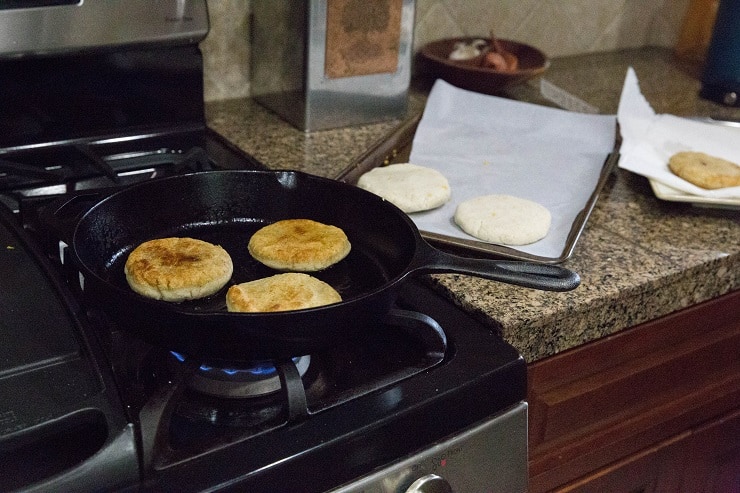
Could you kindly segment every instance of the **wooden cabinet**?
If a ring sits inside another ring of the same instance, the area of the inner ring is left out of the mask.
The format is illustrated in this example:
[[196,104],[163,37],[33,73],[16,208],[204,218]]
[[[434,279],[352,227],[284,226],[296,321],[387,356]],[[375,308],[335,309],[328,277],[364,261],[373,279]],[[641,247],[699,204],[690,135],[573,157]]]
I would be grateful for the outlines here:
[[557,491],[612,491],[731,492],[740,490],[740,295],[738,291],[534,363],[529,366],[529,396],[530,492]]

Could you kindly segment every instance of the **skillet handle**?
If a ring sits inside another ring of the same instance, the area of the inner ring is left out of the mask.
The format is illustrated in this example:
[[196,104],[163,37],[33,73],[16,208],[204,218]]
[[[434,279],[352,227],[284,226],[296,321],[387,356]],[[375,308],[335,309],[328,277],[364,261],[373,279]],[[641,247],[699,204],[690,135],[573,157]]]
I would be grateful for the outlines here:
[[459,273],[534,289],[563,292],[572,290],[578,287],[580,283],[580,276],[571,270],[555,265],[518,261],[497,260],[462,257],[446,253],[429,246],[428,257],[425,265],[421,266],[418,270],[425,273]]

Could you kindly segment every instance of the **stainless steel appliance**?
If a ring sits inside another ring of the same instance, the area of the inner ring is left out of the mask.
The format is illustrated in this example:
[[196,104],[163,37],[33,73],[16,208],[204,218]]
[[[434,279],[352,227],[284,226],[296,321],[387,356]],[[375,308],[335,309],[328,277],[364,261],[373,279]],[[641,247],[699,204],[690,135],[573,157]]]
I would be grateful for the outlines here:
[[[131,183],[189,172],[263,168],[261,164],[208,128],[203,115],[202,62],[197,43],[207,32],[205,2],[131,2],[127,14],[162,21],[162,30],[140,37],[43,44],[2,38],[0,54],[0,332],[0,491],[383,491],[525,491],[527,474],[526,366],[514,348],[434,290],[427,278],[406,284],[391,312],[360,336],[312,354],[226,367],[143,342],[107,315],[104,307],[92,302],[62,239],[91,205]],[[0,25],[10,19],[45,19],[36,25],[61,34],[104,2],[1,2]],[[122,31],[148,28],[126,26],[128,16],[117,15]]]
[[311,131],[401,118],[406,114],[411,71],[415,0],[386,0],[368,3],[354,0],[254,0],[252,4],[250,90],[254,98],[301,130]]

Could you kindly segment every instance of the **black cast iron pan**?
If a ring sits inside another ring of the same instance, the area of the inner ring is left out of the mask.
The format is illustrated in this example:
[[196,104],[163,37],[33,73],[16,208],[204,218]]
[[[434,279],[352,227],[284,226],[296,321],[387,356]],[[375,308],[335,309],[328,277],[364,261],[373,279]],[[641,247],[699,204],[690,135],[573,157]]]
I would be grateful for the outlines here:
[[[158,346],[214,361],[250,361],[256,359],[281,358],[311,353],[367,328],[390,310],[403,280],[424,273],[458,272],[536,289],[560,291],[571,290],[579,285],[579,275],[558,266],[508,261],[469,259],[444,253],[428,244],[405,213],[377,196],[347,184],[293,171],[215,171],[178,176],[145,182],[123,189],[95,204],[79,218],[68,241],[72,256],[84,277],[84,295],[115,318],[121,327]],[[276,274],[253,259],[246,248],[250,237],[259,228],[274,221],[293,218],[308,218],[343,228],[353,246],[351,252],[342,262],[314,275],[338,289],[344,301],[315,309],[270,313],[228,313],[225,309],[225,290],[205,299],[181,303],[150,300],[129,290],[122,268],[130,251],[144,241],[164,236],[190,236],[222,245],[231,254],[234,265],[233,284]]]

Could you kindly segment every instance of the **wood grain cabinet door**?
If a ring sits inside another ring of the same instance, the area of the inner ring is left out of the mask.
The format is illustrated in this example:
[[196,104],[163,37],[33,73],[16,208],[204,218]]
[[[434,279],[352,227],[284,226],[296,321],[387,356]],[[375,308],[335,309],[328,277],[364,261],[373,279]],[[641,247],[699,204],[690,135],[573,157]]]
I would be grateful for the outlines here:
[[736,414],[740,406],[740,290],[724,296],[531,364],[528,370],[530,492],[552,491],[562,487],[566,491],[668,491],[673,492],[736,491],[740,489],[711,489],[709,482],[737,481],[738,474],[727,476],[725,464],[737,465],[740,443]]

